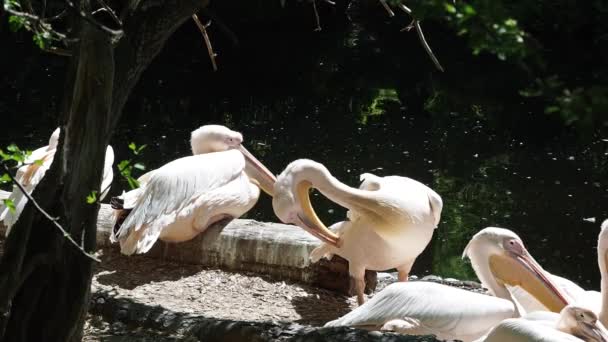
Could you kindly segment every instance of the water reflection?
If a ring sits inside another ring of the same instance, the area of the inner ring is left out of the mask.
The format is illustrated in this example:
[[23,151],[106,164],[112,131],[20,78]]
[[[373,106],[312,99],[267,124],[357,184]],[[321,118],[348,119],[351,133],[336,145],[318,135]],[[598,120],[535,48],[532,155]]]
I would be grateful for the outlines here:
[[[146,74],[135,91],[112,141],[118,160],[130,158],[128,143],[149,144],[141,158],[148,168],[156,168],[173,159],[190,154],[189,135],[194,128],[207,123],[224,124],[244,134],[246,146],[277,175],[290,161],[299,158],[311,158],[326,165],[336,177],[353,186],[358,186],[360,173],[370,172],[380,175],[397,174],[414,178],[434,188],[444,199],[443,218],[431,244],[414,266],[413,273],[473,278],[471,268],[459,258],[468,239],[481,228],[494,225],[510,228],[519,233],[537,260],[553,273],[564,275],[586,287],[599,289],[599,274],[596,264],[595,247],[600,221],[607,216],[608,185],[606,181],[608,144],[600,134],[585,145],[578,143],[565,132],[553,133],[551,123],[530,114],[538,109],[504,92],[493,80],[497,76],[481,65],[475,75],[466,74],[458,67],[448,68],[452,72],[439,76],[430,72],[433,68],[412,67],[413,63],[427,63],[423,51],[418,55],[407,49],[396,49],[394,37],[379,41],[362,35],[362,31],[345,24],[341,29],[316,36],[309,32],[291,32],[290,41],[275,46],[259,40],[260,32],[238,31],[242,44],[239,51],[230,50],[221,40],[216,44],[223,57],[220,72],[209,74],[205,50],[192,57],[185,38],[198,39],[197,32],[182,28],[182,38],[173,41]],[[0,146],[13,142],[31,149],[45,144],[52,130],[60,91],[57,85],[64,69],[61,62],[33,57],[28,69],[11,71],[0,86],[5,96],[0,102],[0,112],[5,124]],[[321,218],[328,224],[343,219],[346,211],[315,193],[313,201]],[[275,221],[270,200],[265,195],[247,217],[262,220]],[[129,186],[117,176],[110,195],[116,195]],[[464,55],[455,57],[460,65],[473,65],[471,59]],[[280,41],[281,33],[268,29],[264,34],[273,36],[270,42]],[[598,223],[583,221],[596,216]],[[375,53],[378,48],[387,54]]]

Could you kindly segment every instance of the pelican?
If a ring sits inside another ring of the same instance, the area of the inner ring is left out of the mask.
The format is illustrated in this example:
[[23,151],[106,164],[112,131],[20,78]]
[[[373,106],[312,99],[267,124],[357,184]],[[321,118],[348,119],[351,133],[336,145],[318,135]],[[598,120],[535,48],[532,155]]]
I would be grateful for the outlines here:
[[[331,258],[335,253],[349,261],[349,273],[353,281],[359,305],[364,302],[364,278],[365,270],[383,270],[395,268],[399,271],[399,281],[406,281],[411,268],[416,258],[428,244],[439,221],[442,208],[442,198],[430,188],[410,178],[395,176],[379,177],[369,173],[361,175],[362,184],[359,189],[349,187],[334,177],[330,173],[322,164],[306,159],[301,159],[290,163],[277,179],[274,189],[273,210],[282,222],[295,224],[306,230],[323,241],[321,245],[311,252],[310,258],[314,263],[323,257]],[[331,232],[318,218],[311,205],[309,195],[309,188],[315,188],[332,201],[348,209],[348,220],[334,224]]]
[[[608,220],[603,222],[601,231],[598,238],[598,263],[601,275],[601,282],[602,292],[594,291],[586,291],[568,279],[554,275],[546,271],[544,272],[560,290],[565,296],[569,302],[584,307],[591,309],[600,317],[600,320],[604,326],[608,325],[608,293],[604,289],[608,290],[608,270],[606,260],[606,253],[608,250]],[[500,297],[512,296],[518,304],[522,312],[549,311],[559,312],[558,307],[548,307],[539,302],[536,298],[520,287],[517,286],[513,287],[509,286],[503,287],[498,286],[497,289]],[[483,252],[477,251],[476,250],[471,260],[475,267],[479,267],[482,275],[492,276],[488,274],[488,263],[483,261]],[[470,244],[471,246],[464,250],[467,255],[469,249],[475,249],[474,237]],[[488,232],[481,231],[478,238],[494,229],[503,229],[501,228],[488,228]],[[515,233],[508,231],[515,236]]]
[[480,339],[476,342],[568,342],[572,341],[587,342],[603,342],[607,341],[605,330],[601,326],[597,324],[598,319],[596,314],[592,311],[588,309],[572,305],[567,305],[559,314],[551,312],[543,311],[536,312],[529,314],[522,318],[518,318],[506,319],[492,329],[487,335]]
[[[52,164],[57,147],[60,134],[60,128],[56,128],[50,137],[48,145],[34,150],[26,159],[23,166],[18,169],[16,173],[15,178],[24,188],[30,195],[34,190]],[[13,190],[8,197],[14,204],[15,208],[14,212],[0,204],[0,221],[3,221],[7,228],[6,233],[7,237],[11,228],[16,222],[28,199],[15,184]],[[112,147],[108,145],[106,152],[104,164],[104,170],[101,185],[101,194],[98,198],[102,199],[106,196],[110,188],[113,178],[112,165],[114,161],[114,153]]]
[[[406,334],[434,334],[440,339],[453,339],[465,341],[472,341],[481,337],[490,329],[505,319],[519,317],[519,312],[512,298],[506,296],[502,298],[468,291],[435,283],[417,281],[404,283],[394,283],[378,293],[370,300],[344,316],[334,321],[328,322],[325,326],[350,326],[377,329],[392,330]],[[521,240],[508,231],[495,231],[495,234],[488,234],[486,228],[481,241],[478,235],[473,245],[469,244],[469,251],[482,247],[493,261],[492,275],[509,285],[520,285],[529,291],[545,305],[550,306],[561,303],[562,307],[566,305],[562,295],[545,275],[530,256]],[[493,284],[488,282],[494,277],[479,277],[483,286],[489,289],[492,294]],[[474,268],[478,273],[480,268]]]
[[212,224],[226,218],[236,218],[250,210],[257,201],[261,189],[272,196],[276,177],[241,145],[243,138],[241,134],[219,125],[207,125],[199,128],[191,133],[191,146],[193,155],[177,159],[140,177],[141,187],[113,199],[112,204],[115,210],[115,224],[113,233],[110,238],[112,242],[119,241],[122,254],[146,253],[158,239],[169,242],[180,242],[192,239]]

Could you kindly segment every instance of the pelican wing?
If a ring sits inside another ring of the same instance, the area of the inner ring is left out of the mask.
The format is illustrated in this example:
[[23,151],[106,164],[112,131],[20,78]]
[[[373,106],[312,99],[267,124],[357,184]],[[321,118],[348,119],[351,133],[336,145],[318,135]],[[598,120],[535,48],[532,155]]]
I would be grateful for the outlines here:
[[[56,151],[55,149],[49,149],[45,146],[36,150],[25,160],[25,164],[17,170],[15,178],[25,189],[31,195],[38,183],[40,182],[51,165]],[[5,226],[7,227],[6,234],[8,236],[11,226],[15,224],[26,204],[28,199],[15,184],[8,199],[12,201],[15,207],[14,212],[4,206],[0,206],[0,221],[3,221]]]
[[108,144],[106,152],[104,163],[104,168],[101,185],[100,189],[101,193],[100,197],[101,201],[106,196],[110,189],[113,179],[113,173],[112,166],[114,162],[114,152],[112,147]]
[[418,281],[416,282],[403,282],[391,284],[367,302],[339,319],[329,322],[326,326],[382,327],[391,322],[400,321],[406,322],[411,326],[410,333],[423,334],[434,334],[440,338],[470,340],[480,337],[492,327],[507,318],[514,317],[514,306],[510,301],[439,284],[428,282]]
[[[370,178],[372,174],[365,174],[365,182],[361,185],[370,188],[375,188],[379,184],[377,190],[369,191],[369,197],[374,199],[379,205],[375,206],[376,214],[379,219],[374,221],[399,222],[401,224],[376,224],[374,226],[378,234],[389,241],[396,235],[402,234],[403,228],[412,225],[418,226],[425,225],[435,228],[439,222],[443,205],[441,197],[435,191],[423,184],[410,178],[398,176],[391,176]],[[365,215],[365,213],[355,213],[353,216]]]
[[138,237],[132,251],[128,248],[122,252],[128,254],[135,252],[142,253],[148,251],[158,238],[163,228],[179,218],[183,218],[182,210],[187,209],[192,213],[191,206],[202,194],[209,192],[231,182],[242,175],[245,165],[244,157],[239,151],[230,151],[205,154],[186,157],[175,160],[152,172],[148,180],[141,187],[123,195],[125,203],[129,202],[133,204],[131,212],[116,233],[116,238],[120,241],[124,240],[131,234],[136,233]]
[[539,342],[582,342],[583,340],[566,333],[560,331],[540,321],[521,318],[514,318],[505,320],[492,329],[487,336],[478,340],[478,342]]

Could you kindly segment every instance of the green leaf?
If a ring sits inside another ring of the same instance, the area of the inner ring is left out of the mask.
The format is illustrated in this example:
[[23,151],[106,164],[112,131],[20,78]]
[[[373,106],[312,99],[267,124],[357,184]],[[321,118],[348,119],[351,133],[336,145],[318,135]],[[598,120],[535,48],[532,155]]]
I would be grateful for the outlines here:
[[34,34],[32,38],[34,42],[39,48],[43,50],[44,49],[48,46],[48,39],[43,34],[37,33],[38,34]]
[[15,153],[17,153],[21,152],[18,146],[14,144],[10,144],[7,148],[7,151]]
[[128,183],[131,188],[131,189],[135,189],[140,187],[140,185],[138,181],[135,178],[131,177],[127,177],[127,179]]
[[3,201],[4,205],[8,208],[10,212],[14,214],[16,212],[16,208],[12,199],[4,199]]
[[136,163],[132,166],[136,169],[143,171],[145,170],[145,166],[141,163]]
[[93,190],[88,196],[87,194],[86,200],[88,204],[93,204],[97,202],[97,191]]
[[9,174],[8,173],[4,173],[0,178],[0,184],[3,184],[11,182],[11,178]]
[[148,146],[145,144],[138,147],[134,142],[131,142],[128,146],[133,152],[135,155],[139,155],[139,153],[142,153],[140,152]]
[[120,172],[122,172],[127,169],[130,165],[130,160],[123,160],[119,162],[117,166]]
[[449,3],[444,3],[444,7],[447,12],[450,13],[456,13],[456,9],[454,5]]
[[11,15],[8,20],[9,24],[9,28],[12,32],[16,32],[18,31],[25,26],[25,19],[21,17],[17,16]]
[[17,0],[7,0],[6,3],[9,8],[20,9],[21,7],[20,2]]
[[33,163],[39,166],[42,166],[44,161],[41,159],[37,159],[39,160],[35,160]]

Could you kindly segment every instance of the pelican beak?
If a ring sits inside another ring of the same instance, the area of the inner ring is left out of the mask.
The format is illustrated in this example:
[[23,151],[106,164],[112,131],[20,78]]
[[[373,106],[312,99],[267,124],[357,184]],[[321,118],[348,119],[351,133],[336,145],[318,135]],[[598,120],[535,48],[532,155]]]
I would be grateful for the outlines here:
[[256,158],[244,147],[240,144],[237,148],[243,155],[245,157],[246,165],[245,171],[250,178],[252,178],[259,187],[270,196],[274,196],[274,185],[276,181],[276,177]]
[[305,181],[298,183],[296,190],[296,195],[301,206],[301,213],[298,213],[294,220],[296,224],[318,238],[325,242],[334,246],[339,247],[339,237],[325,226],[321,220],[318,217],[314,210],[310,201],[309,192],[312,183]]
[[489,262],[491,271],[496,279],[507,285],[514,286],[519,286],[525,290],[534,297],[551,311],[559,313],[569,302],[561,291],[547,276],[544,270],[536,262],[522,245],[523,254],[507,251],[503,254],[495,254],[491,256]]
[[582,337],[585,341],[596,342],[604,342],[608,341],[608,334],[605,328],[601,325],[602,324],[598,322],[594,324],[588,323],[582,323],[580,327],[579,331],[576,332],[577,337]]

